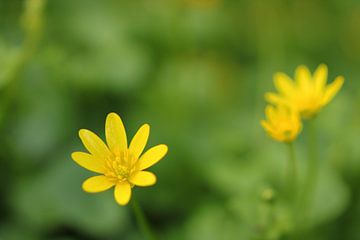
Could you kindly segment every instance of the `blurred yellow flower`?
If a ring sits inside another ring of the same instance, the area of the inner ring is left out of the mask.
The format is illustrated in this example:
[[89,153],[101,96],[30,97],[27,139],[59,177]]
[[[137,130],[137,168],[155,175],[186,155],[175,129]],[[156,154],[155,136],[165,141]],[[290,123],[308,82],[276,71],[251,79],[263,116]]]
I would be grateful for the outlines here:
[[288,143],[294,141],[302,130],[302,125],[300,117],[297,111],[290,107],[285,105],[280,104],[275,107],[271,105],[268,105],[265,110],[267,120],[261,120],[261,124],[270,137],[277,141],[284,142]]
[[320,64],[313,75],[312,75],[307,67],[303,65],[298,66],[295,72],[295,82],[290,77],[283,73],[275,73],[274,80],[275,86],[279,93],[267,93],[265,96],[266,100],[274,104],[284,104],[293,105],[299,112],[302,118],[307,119],[313,118],[323,107],[329,103],[341,88],[344,82],[344,78],[342,76],[338,76],[331,84],[327,85],[327,80],[328,70],[326,64]]
[[72,159],[81,166],[100,175],[88,178],[82,185],[83,190],[90,193],[95,193],[107,190],[115,186],[114,196],[117,203],[121,205],[126,205],[129,201],[131,197],[131,189],[134,185],[144,187],[156,184],[156,176],[152,173],[144,170],[152,166],[164,157],[168,151],[168,147],[163,144],[158,145],[151,148],[142,155],[141,155],[146,145],[149,136],[150,128],[148,124],[144,124],[136,133],[128,148],[126,132],[121,119],[116,113],[109,113],[106,118],[105,131],[107,145],[94,133],[85,129],[79,130],[79,135],[84,145],[90,153],[80,152],[76,152],[72,153]]

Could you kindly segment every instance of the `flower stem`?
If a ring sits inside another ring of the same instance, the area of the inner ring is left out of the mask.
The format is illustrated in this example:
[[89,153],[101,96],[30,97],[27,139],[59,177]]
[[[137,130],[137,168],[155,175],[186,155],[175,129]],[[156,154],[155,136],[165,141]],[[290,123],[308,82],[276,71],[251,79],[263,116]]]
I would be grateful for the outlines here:
[[152,231],[148,222],[143,211],[135,197],[133,195],[132,202],[132,208],[137,222],[141,230],[148,240],[156,240],[156,238]]
[[[307,141],[308,147],[308,160],[307,175],[305,184],[304,195],[304,203],[306,204],[306,208],[310,207],[312,200],[317,180],[318,170],[318,165],[317,144],[316,129],[315,124],[315,120],[312,120],[308,122],[308,137]],[[307,214],[307,212],[304,213]]]
[[297,186],[298,170],[298,166],[296,158],[295,149],[294,144],[291,142],[287,144],[289,152],[288,171],[287,170],[288,178],[288,191],[290,196],[294,199],[296,198],[297,190]]
[[314,191],[317,183],[318,173],[318,163],[317,140],[317,136],[316,132],[315,119],[308,121],[307,143],[308,153],[308,159],[307,166],[306,177],[303,190],[301,195],[301,199],[299,208],[300,214],[298,221],[303,223],[305,229],[306,227],[307,219],[309,214],[314,195]]
[[294,218],[294,224],[291,235],[289,235],[291,240],[292,239],[297,239],[298,229],[297,230],[296,218],[297,212],[298,188],[298,165],[296,157],[295,147],[293,142],[288,142],[290,143],[287,143],[288,152],[287,181],[287,188],[286,195],[288,196],[290,211],[291,214]]

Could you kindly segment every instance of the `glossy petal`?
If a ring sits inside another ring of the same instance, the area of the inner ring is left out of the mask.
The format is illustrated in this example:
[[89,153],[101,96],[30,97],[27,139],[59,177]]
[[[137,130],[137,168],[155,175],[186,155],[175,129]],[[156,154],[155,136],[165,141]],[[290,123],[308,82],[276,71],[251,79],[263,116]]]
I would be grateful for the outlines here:
[[128,180],[135,185],[140,186],[144,186],[142,187],[154,185],[156,182],[156,177],[153,173],[146,171],[141,171],[136,173]]
[[144,124],[137,132],[133,138],[130,144],[129,149],[130,153],[134,156],[135,160],[136,158],[137,160],[143,151],[147,143],[148,137],[149,137],[150,127],[148,124]]
[[151,148],[143,154],[140,158],[138,162],[139,166],[139,169],[142,170],[150,167],[155,164],[163,158],[166,154],[168,150],[168,148],[166,145],[162,144]]
[[327,86],[326,90],[325,91],[324,96],[322,102],[323,100],[323,105],[325,105],[333,99],[333,98],[341,88],[343,86],[344,82],[344,79],[341,75],[334,80],[334,82]]
[[79,132],[79,135],[84,145],[89,152],[95,156],[102,158],[106,158],[107,157],[111,154],[104,142],[94,133],[90,131],[85,129],[81,129]]
[[122,121],[120,117],[120,116],[115,113],[110,113],[107,115],[105,127],[106,140],[108,145],[110,149],[113,153],[119,153],[127,149],[127,138],[125,129]]
[[105,171],[105,169],[104,162],[98,159],[92,155],[87,153],[81,152],[73,152],[71,156],[74,161],[81,166],[86,169],[97,173],[103,174]]
[[131,187],[129,183],[127,182],[122,182],[124,183],[120,183],[116,184],[114,194],[115,199],[118,204],[123,206],[127,204],[130,200],[131,196]]
[[102,175],[99,176],[97,176],[91,177],[84,181],[82,187],[84,191],[91,193],[95,193],[105,191],[115,185],[114,181],[108,180],[110,179]]

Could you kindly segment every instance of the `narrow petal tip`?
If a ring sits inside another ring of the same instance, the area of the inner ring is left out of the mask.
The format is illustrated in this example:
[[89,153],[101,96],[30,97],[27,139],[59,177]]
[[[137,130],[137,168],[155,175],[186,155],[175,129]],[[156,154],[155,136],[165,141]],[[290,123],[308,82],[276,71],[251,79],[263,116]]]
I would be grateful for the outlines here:
[[323,68],[328,69],[327,65],[324,63],[320,63],[322,64],[319,64],[318,68]]
[[77,160],[75,160],[77,153],[78,155],[78,152],[74,152],[72,153],[71,154],[71,158],[75,161]]
[[280,97],[276,94],[271,92],[268,92],[264,94],[264,98],[266,101],[271,103],[278,102],[278,101]]
[[169,149],[167,145],[165,144],[159,144],[159,146],[161,146],[164,150],[164,155],[166,155],[167,154]]
[[147,123],[145,123],[145,125],[144,123],[142,127],[146,129],[148,131],[150,131],[150,125]]
[[110,112],[109,114],[108,112],[106,119],[113,118],[120,118],[121,119],[120,115],[114,112]]
[[301,64],[296,67],[296,71],[299,70],[305,70],[309,71],[309,68],[305,65],[303,64]]
[[337,81],[341,88],[343,84],[344,84],[345,80],[344,76],[341,75],[339,76],[334,80],[336,83]]
[[82,136],[83,136],[90,132],[90,130],[86,129],[80,129],[78,132],[79,137],[82,138]]

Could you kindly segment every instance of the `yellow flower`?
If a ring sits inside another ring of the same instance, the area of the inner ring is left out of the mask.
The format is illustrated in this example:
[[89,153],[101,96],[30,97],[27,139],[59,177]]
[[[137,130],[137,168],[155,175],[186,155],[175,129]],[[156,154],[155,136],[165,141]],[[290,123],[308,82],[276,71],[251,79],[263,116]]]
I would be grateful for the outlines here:
[[312,118],[326,105],[330,102],[340,89],[344,83],[344,79],[342,76],[338,76],[331,84],[327,85],[327,80],[328,70],[326,64],[320,64],[313,75],[312,75],[307,67],[302,65],[298,66],[295,72],[295,81],[294,81],[284,73],[279,73],[275,74],[274,79],[275,85],[279,93],[268,93],[264,96],[268,101],[274,104],[278,104],[279,103],[293,105],[300,113],[301,117],[308,119]]
[[277,141],[284,142],[288,143],[294,141],[302,130],[302,125],[300,117],[297,111],[292,108],[285,105],[277,105],[276,107],[269,105],[265,108],[265,113],[268,120],[261,120],[261,124],[270,137]]
[[79,130],[79,136],[89,153],[81,152],[76,152],[72,153],[72,159],[81,166],[100,175],[88,178],[82,185],[83,190],[90,193],[95,193],[107,190],[115,186],[114,196],[117,203],[121,205],[126,205],[129,201],[131,197],[131,189],[134,185],[144,187],[156,184],[156,176],[152,173],[144,170],[152,166],[164,157],[168,151],[168,147],[163,144],[158,145],[151,148],[141,155],[147,143],[149,135],[150,128],[148,124],[144,124],[136,133],[128,147],[126,132],[121,119],[116,113],[109,113],[106,118],[105,131],[107,145],[94,133],[85,129]]

